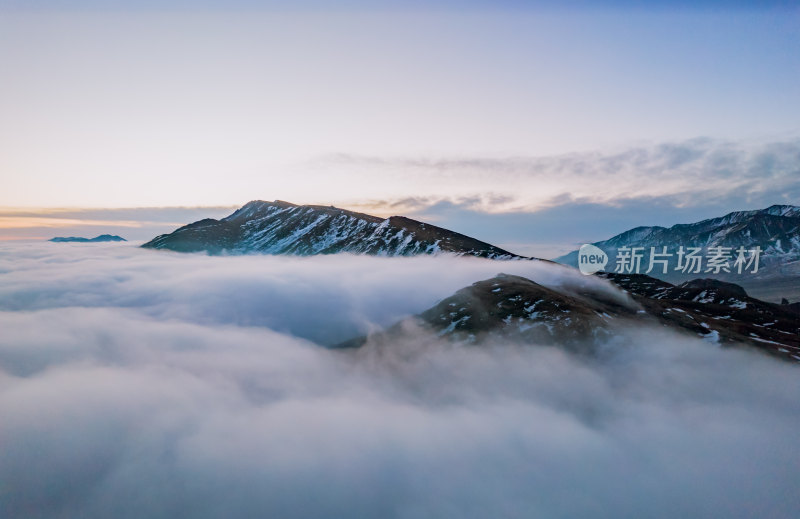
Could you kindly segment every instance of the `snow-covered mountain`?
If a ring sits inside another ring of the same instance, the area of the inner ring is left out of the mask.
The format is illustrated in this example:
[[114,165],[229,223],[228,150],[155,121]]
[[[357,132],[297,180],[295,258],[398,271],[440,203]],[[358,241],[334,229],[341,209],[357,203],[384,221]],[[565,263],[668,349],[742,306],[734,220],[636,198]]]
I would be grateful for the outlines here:
[[169,234],[160,235],[142,246],[184,252],[205,251],[212,254],[240,254],[251,253],[307,255],[347,252],[358,254],[397,256],[443,253],[450,253],[496,259],[513,259],[522,257],[489,244],[449,230],[401,216],[393,216],[386,219],[329,206],[297,205],[282,201],[252,201],[222,220],[206,219],[184,226]]
[[[800,276],[800,207],[788,205],[774,205],[765,209],[733,212],[723,216],[689,224],[679,224],[668,228],[655,226],[651,227],[636,227],[606,240],[593,243],[608,255],[611,260],[605,270],[614,270],[619,249],[623,247],[641,247],[643,253],[641,273],[648,273],[651,246],[659,253],[666,247],[670,257],[666,276],[659,264],[648,274],[666,279],[680,279],[682,274],[679,270],[677,252],[680,247],[701,249],[700,255],[707,257],[711,249],[717,247],[730,248],[735,260],[737,248],[743,247],[749,250],[760,246],[760,276]],[[555,259],[559,263],[577,266],[578,250]],[[688,273],[690,277],[697,277],[698,273],[706,274],[704,265],[700,272]],[[730,279],[722,270],[719,278]]]
[[340,347],[362,347],[369,340],[378,345],[391,343],[396,336],[408,333],[419,327],[460,343],[479,345],[497,338],[536,345],[551,345],[582,354],[595,354],[604,342],[618,336],[619,331],[641,325],[663,327],[724,346],[744,344],[790,361],[800,361],[800,309],[795,305],[769,303],[750,297],[741,286],[712,279],[697,279],[677,286],[645,275],[626,275],[603,273],[598,276],[611,281],[612,287],[588,278],[585,284],[563,284],[556,288],[546,287],[524,277],[502,274],[464,288],[425,311],[385,330],[343,343]]

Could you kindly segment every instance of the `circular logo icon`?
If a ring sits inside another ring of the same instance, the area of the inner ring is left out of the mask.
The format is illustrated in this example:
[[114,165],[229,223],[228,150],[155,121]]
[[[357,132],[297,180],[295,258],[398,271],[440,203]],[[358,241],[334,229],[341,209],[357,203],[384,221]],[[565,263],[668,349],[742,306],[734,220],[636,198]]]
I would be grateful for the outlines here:
[[608,262],[608,256],[602,249],[590,244],[583,244],[578,251],[578,267],[581,273],[588,275],[593,274],[604,269]]

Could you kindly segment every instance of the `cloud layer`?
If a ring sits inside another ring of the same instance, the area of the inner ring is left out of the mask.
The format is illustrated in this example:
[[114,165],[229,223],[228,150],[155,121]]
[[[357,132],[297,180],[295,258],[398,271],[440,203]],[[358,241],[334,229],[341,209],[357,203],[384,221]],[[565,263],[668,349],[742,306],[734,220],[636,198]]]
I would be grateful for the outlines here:
[[[796,368],[746,351],[728,350],[654,330],[630,331],[599,360],[575,359],[553,348],[508,344],[461,348],[419,332],[381,349],[330,351],[312,342],[384,324],[423,309],[455,289],[501,270],[498,263],[450,258],[384,259],[339,256],[326,258],[210,257],[139,250],[129,245],[0,245],[0,515],[7,517],[546,517],[793,517],[800,506],[795,490],[800,456],[795,439],[800,420],[800,383]],[[515,261],[501,267],[552,285],[577,282],[563,269]]]

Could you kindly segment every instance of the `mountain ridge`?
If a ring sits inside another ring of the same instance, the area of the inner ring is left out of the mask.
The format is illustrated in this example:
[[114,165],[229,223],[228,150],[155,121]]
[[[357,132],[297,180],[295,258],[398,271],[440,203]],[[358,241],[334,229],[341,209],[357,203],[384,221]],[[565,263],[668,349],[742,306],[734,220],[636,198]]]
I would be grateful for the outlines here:
[[141,247],[187,252],[206,252],[210,254],[241,254],[254,253],[303,255],[348,253],[393,256],[404,256],[445,253],[494,259],[535,259],[515,254],[490,244],[450,230],[402,216],[383,218],[330,206],[312,205],[299,205],[279,200],[271,202],[252,200],[221,220],[205,219],[191,223],[168,234],[160,235],[146,243]]
[[57,243],[66,242],[91,243],[100,242],[112,242],[127,241],[127,240],[117,235],[103,234],[93,238],[77,237],[55,237],[48,240],[48,241]]
[[[635,227],[604,240],[593,242],[593,245],[603,250],[610,257],[606,271],[614,271],[617,254],[621,247],[642,247],[642,267],[639,272],[673,282],[685,281],[703,275],[742,284],[749,290],[758,291],[762,297],[779,298],[777,294],[798,297],[798,289],[791,287],[792,293],[780,294],[780,281],[786,279],[800,280],[800,206],[776,204],[763,209],[731,212],[725,215],[692,223],[677,224],[670,227],[650,226]],[[707,256],[711,248],[728,247],[735,259],[737,248],[742,247],[749,250],[761,248],[758,273],[752,267],[745,276],[731,268],[731,272],[706,272],[704,263],[702,272],[686,272],[679,269],[676,252],[681,248],[700,248],[702,255]],[[657,266],[652,272],[647,272],[651,246],[659,253],[665,246],[671,255],[666,274]],[[578,250],[569,253],[554,259],[554,261],[572,266],[578,266]]]

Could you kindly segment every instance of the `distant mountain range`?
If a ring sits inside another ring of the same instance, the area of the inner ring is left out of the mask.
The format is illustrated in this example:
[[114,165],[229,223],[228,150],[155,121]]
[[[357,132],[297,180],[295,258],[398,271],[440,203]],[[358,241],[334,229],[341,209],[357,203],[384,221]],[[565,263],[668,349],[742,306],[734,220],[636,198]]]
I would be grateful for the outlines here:
[[[596,354],[603,343],[616,336],[618,331],[638,325],[653,325],[666,328],[723,346],[743,344],[790,361],[800,361],[800,304],[773,304],[750,297],[741,286],[712,279],[697,279],[677,286],[645,275],[604,274],[598,275],[616,285],[617,289],[590,282],[567,285],[552,289],[520,276],[502,274],[464,288],[420,314],[370,336],[370,340],[380,344],[419,327],[459,342],[482,344],[493,339],[508,339],[538,345],[556,345],[581,354]],[[362,347],[369,338],[359,337],[338,346],[343,348]]]
[[[639,270],[626,270],[621,273],[642,273],[676,283],[700,277],[707,277],[734,282],[763,298],[779,300],[781,296],[800,297],[800,207],[789,205],[774,205],[765,209],[733,212],[724,216],[687,224],[680,224],[667,228],[658,226],[633,228],[606,240],[592,243],[608,255],[609,262],[604,271],[615,271],[621,248],[627,254],[624,248],[640,248],[641,266]],[[749,251],[759,247],[761,251],[756,273],[752,264],[740,272],[734,267],[740,246]],[[686,252],[691,248],[699,249],[697,255],[704,259],[698,271],[684,271],[681,267],[687,266],[686,260],[680,265],[678,252],[682,246]],[[727,261],[729,271],[712,269],[708,261],[718,246],[731,254]],[[665,259],[667,273],[663,273],[664,265],[654,262],[653,269],[649,271],[652,247],[658,253],[664,253],[664,246],[669,257],[654,257],[654,259]],[[573,266],[578,266],[578,251],[573,251],[553,261]]]
[[304,255],[350,253],[389,256],[407,256],[425,254],[448,253],[494,259],[520,259],[524,258],[495,246],[449,230],[401,216],[383,218],[336,208],[332,206],[298,205],[282,201],[252,201],[222,220],[204,219],[182,227],[169,234],[161,235],[146,243],[142,247],[186,252],[204,251],[213,254],[239,254],[254,253]]
[[55,237],[47,241],[54,242],[79,242],[83,243],[96,242],[111,242],[128,241],[123,238],[119,236],[115,235],[104,234],[93,238],[77,237]]

